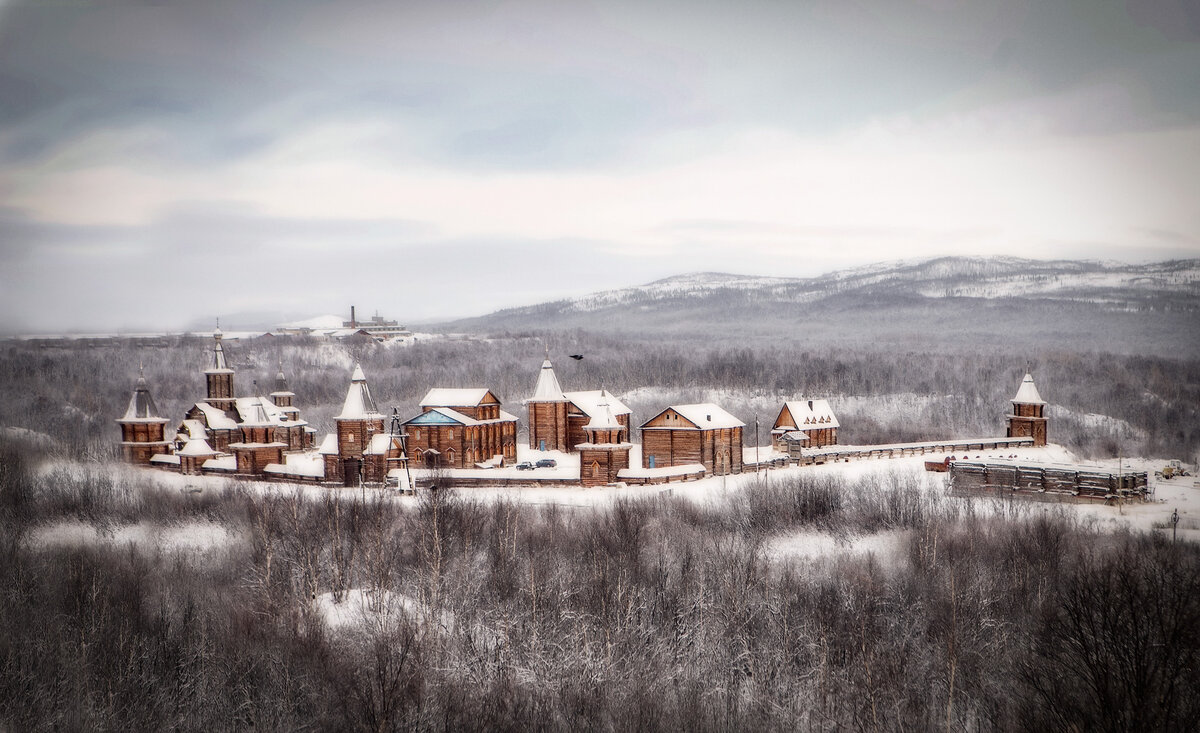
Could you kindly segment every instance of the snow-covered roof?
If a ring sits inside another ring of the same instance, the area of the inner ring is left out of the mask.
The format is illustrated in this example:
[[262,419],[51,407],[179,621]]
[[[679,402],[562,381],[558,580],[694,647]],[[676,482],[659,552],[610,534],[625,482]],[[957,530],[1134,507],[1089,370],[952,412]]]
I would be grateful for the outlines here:
[[161,417],[149,391],[147,381],[142,374],[138,379],[133,393],[122,421],[127,422],[168,422],[165,418]]
[[187,442],[181,450],[177,451],[177,455],[184,456],[194,456],[215,455],[216,451],[212,449],[205,439],[201,438],[193,438]]
[[[794,422],[789,426],[802,431],[812,429],[836,428],[840,425],[827,400],[818,399],[816,400],[795,400],[785,402],[785,406]],[[789,425],[780,425],[778,429],[785,429]]]
[[631,414],[631,410],[615,396],[603,390],[593,390],[589,391],[578,391],[565,393],[565,397],[581,411],[590,417],[594,417],[600,410],[600,403],[602,394],[608,404],[612,414],[617,416],[625,414]]
[[595,413],[591,415],[591,419],[585,428],[592,430],[604,430],[619,429],[623,427],[617,420],[611,408],[607,391],[601,390],[600,400]]
[[1046,404],[1042,399],[1035,385],[1031,374],[1026,373],[1018,390],[1012,401],[1013,403],[1028,404]]
[[335,433],[328,433],[323,439],[317,451],[320,455],[337,455],[339,451],[337,436]]
[[207,460],[202,464],[202,468],[206,470],[231,471],[236,471],[237,467],[236,461],[236,457],[230,455],[228,456],[221,456]]
[[534,394],[529,401],[534,402],[561,401],[566,399],[554,372],[551,361],[547,358],[542,365],[535,388]]
[[205,417],[205,421],[210,429],[219,430],[228,430],[237,428],[237,422],[227,416],[224,411],[206,402],[199,402],[195,405],[201,410]]
[[[434,388],[429,390],[419,404],[420,407],[442,407],[479,406],[491,391],[485,388]],[[493,399],[499,400],[493,395]]]
[[257,426],[277,424],[281,421],[282,412],[273,402],[260,396],[235,398],[235,406],[241,419],[242,424],[250,426]]
[[371,455],[385,455],[390,449],[393,438],[390,434],[382,433],[372,435],[367,447],[364,451],[364,454]]
[[150,458],[150,463],[173,464],[177,465],[180,463],[180,459],[179,455],[173,454],[156,454]]
[[671,466],[667,466],[652,468],[632,467],[620,469],[617,474],[618,478],[650,478],[680,476],[696,473],[704,473],[706,470],[704,464],[696,463]]
[[366,381],[366,377],[360,365],[356,363],[352,374],[351,381],[341,412],[334,418],[347,420],[352,419],[379,418],[383,416],[377,410]]
[[192,419],[183,419],[181,426],[186,433],[189,439],[205,439],[207,434],[204,424],[200,420]]
[[[667,409],[673,410],[695,426],[695,429],[705,430],[744,427],[744,423],[720,407],[712,403],[698,403],[685,405],[674,405]],[[681,426],[678,427],[682,429],[692,429]],[[676,430],[676,425],[671,427]]]
[[[293,476],[311,478],[324,478],[324,463],[320,460],[315,460],[306,454],[302,456],[285,456],[285,464],[270,463],[263,467],[263,471],[267,474],[283,476]],[[302,460],[292,460],[298,458]]]

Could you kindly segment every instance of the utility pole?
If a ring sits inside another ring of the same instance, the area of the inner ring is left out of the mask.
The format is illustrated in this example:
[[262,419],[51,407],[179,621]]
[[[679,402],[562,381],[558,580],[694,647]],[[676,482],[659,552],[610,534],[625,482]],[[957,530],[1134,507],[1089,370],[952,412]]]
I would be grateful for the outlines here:
[[1173,510],[1171,519],[1172,527],[1172,543],[1175,544],[1177,532],[1177,526],[1179,521],[1178,510],[1177,508]]
[[757,412],[755,412],[755,471],[756,473],[760,470],[759,435],[759,417]]

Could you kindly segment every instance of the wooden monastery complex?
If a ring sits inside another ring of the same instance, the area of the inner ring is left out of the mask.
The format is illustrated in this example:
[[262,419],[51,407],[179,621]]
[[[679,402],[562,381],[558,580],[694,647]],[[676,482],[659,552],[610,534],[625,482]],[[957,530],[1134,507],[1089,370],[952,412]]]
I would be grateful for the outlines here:
[[[144,375],[138,378],[125,415],[119,419],[123,460],[191,474],[221,474],[258,479],[346,486],[414,486],[413,476],[435,470],[461,484],[573,485],[582,487],[662,483],[736,474],[766,466],[797,465],[942,452],[1047,445],[1046,404],[1028,373],[1011,402],[1006,437],[873,446],[839,446],[839,422],[826,399],[799,399],[784,402],[771,428],[770,462],[746,463],[745,423],[714,403],[670,405],[640,425],[640,443],[631,438],[631,410],[606,389],[564,392],[548,356],[542,364],[531,396],[525,402],[529,452],[577,455],[578,473],[564,476],[561,470],[536,475],[532,463],[518,463],[519,418],[502,410],[502,399],[488,388],[432,388],[422,398],[418,415],[403,421],[395,409],[388,417],[377,408],[361,366],[354,364],[341,410],[333,419],[335,429],[317,444],[315,431],[301,416],[281,366],[270,395],[238,396],[218,328],[205,374],[207,396],[188,409],[175,431],[166,430],[170,420],[158,412]],[[929,463],[930,470],[949,470],[958,493],[1020,492],[1101,499],[1145,493],[1145,476],[1104,476],[1094,470],[971,461]],[[529,471],[497,472],[493,469],[513,467]],[[556,460],[542,459],[537,465],[556,466]]]

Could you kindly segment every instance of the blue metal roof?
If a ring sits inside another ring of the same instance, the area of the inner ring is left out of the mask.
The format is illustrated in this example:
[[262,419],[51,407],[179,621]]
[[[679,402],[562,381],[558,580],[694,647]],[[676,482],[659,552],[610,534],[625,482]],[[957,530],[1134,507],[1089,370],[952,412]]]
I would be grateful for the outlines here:
[[464,423],[440,412],[435,410],[423,413],[405,422],[406,425],[435,425],[439,424],[460,425]]

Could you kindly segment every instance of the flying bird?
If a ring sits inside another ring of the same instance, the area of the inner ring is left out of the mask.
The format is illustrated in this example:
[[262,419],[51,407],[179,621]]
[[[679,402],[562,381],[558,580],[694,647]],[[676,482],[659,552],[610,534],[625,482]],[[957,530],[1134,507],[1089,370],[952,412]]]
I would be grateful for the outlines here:
[[580,354],[573,354],[568,356],[571,358],[577,361],[584,359],[584,355]]

